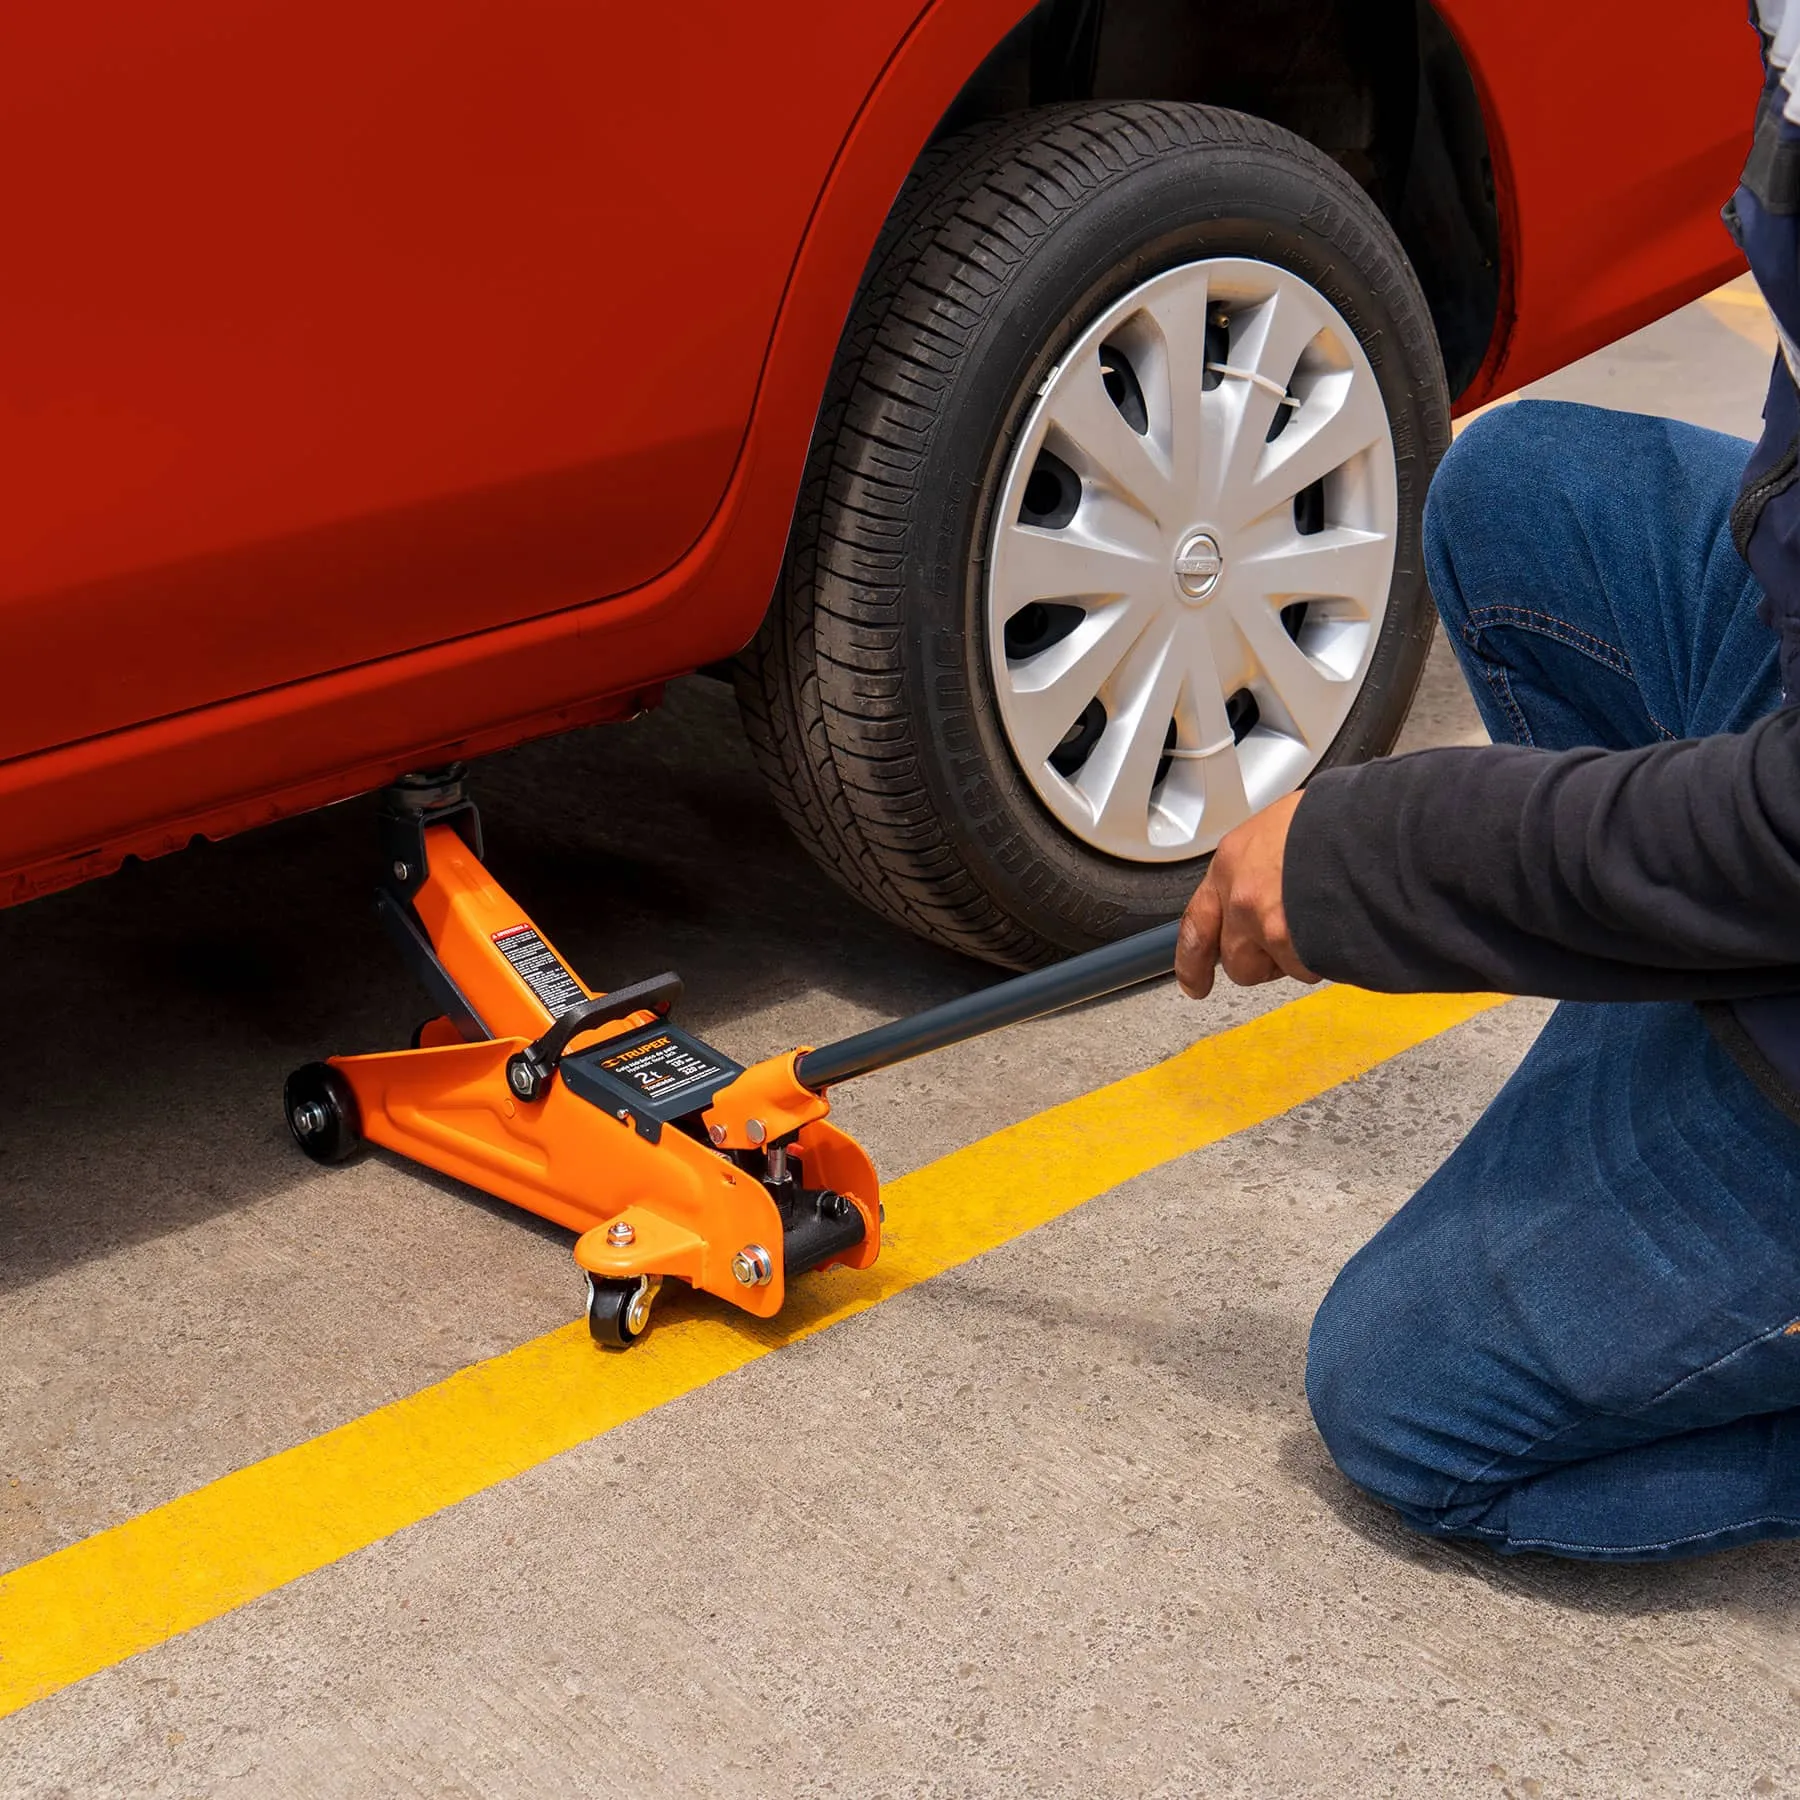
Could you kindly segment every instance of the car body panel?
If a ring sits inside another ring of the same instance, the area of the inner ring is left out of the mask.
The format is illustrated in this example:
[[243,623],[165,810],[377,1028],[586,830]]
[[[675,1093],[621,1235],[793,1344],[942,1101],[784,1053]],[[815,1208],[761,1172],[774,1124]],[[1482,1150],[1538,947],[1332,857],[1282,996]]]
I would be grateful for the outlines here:
[[[761,178],[790,186],[783,236],[753,249],[781,277],[745,376],[742,331],[732,341],[730,404],[711,394],[679,432],[644,431],[634,472],[605,479],[596,443],[633,448],[622,414],[588,404],[605,388],[606,359],[582,363],[565,386],[533,389],[545,436],[501,416],[496,443],[456,425],[451,446],[416,445],[407,482],[392,482],[393,462],[361,461],[360,500],[259,540],[279,487],[264,469],[241,478],[265,510],[214,512],[211,549],[139,567],[104,481],[88,497],[90,585],[0,587],[0,665],[29,725],[6,719],[12,752],[0,760],[0,901],[23,899],[204,835],[219,836],[367,788],[408,767],[487,750],[650,703],[661,680],[736,651],[753,633],[775,582],[813,420],[842,322],[893,196],[950,100],[988,51],[1029,10],[1025,0],[903,0],[841,53],[868,71],[840,101],[845,124],[822,167],[785,166]],[[1496,395],[1652,317],[1742,268],[1716,217],[1741,162],[1757,78],[1754,38],[1728,7],[1700,14],[1669,0],[1649,8],[1652,74],[1685,97],[1644,153],[1615,126],[1603,9],[1554,9],[1544,0],[1452,0],[1445,12],[1475,72],[1495,156],[1507,275],[1493,346],[1464,406]],[[28,359],[0,352],[8,461],[29,466],[42,409],[62,409],[54,499],[79,475],[80,417]],[[719,210],[721,178],[753,163],[696,126],[679,189],[660,189],[687,229]],[[556,341],[507,351],[479,373],[489,420],[504,414],[507,382],[566,363],[583,332],[563,314]],[[46,331],[87,329],[126,386],[130,334],[111,310],[66,281]],[[268,637],[306,632],[308,604],[375,636],[344,666],[293,659]],[[678,318],[636,297],[656,273],[632,242],[609,241],[606,266],[634,285],[631,316],[645,331],[699,323],[707,305],[737,306],[710,290]],[[805,39],[846,8],[795,2],[775,30],[773,9],[741,9],[780,51],[814,67]],[[392,456],[449,416],[437,408],[383,424]],[[101,594],[89,610],[8,606],[7,595]],[[403,364],[418,396],[450,352],[440,337],[431,356]],[[490,479],[432,488],[450,450]],[[103,681],[69,664],[92,652],[123,691],[84,700]],[[278,622],[251,570],[275,566],[286,617]],[[1570,31],[1590,60],[1563,60],[1541,45]],[[517,284],[507,290],[515,330],[537,302]],[[255,408],[242,412],[236,454],[254,454]],[[148,530],[143,496],[129,490],[116,503]],[[144,441],[159,429],[155,404],[140,401]],[[280,0],[229,17],[291,16]],[[534,19],[573,16],[534,0]],[[773,130],[759,106],[747,130]]]
[[812,6],[805,33],[770,33],[761,9],[726,0],[655,9],[567,0],[173,0],[147,8],[72,0],[15,19],[0,80],[0,148],[9,276],[0,288],[7,527],[0,535],[0,637],[8,653],[0,757],[14,756],[589,601],[639,585],[679,560],[716,510],[739,450],[793,256],[846,131],[923,0]]
[[1480,93],[1501,210],[1504,260],[1501,317],[1483,367],[1459,404],[1463,410],[1545,375],[1740,273],[1746,266],[1718,218],[1742,170],[1761,73],[1756,39],[1738,6],[1653,0],[1629,16],[1587,0],[1439,0],[1438,10],[1458,39]]

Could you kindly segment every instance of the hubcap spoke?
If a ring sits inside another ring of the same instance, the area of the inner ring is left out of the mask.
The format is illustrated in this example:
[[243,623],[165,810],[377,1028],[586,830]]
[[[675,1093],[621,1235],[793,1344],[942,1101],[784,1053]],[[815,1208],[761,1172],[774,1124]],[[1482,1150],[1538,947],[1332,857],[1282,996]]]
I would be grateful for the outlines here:
[[1100,480],[1157,524],[1168,529],[1176,514],[1176,495],[1169,468],[1151,439],[1133,429],[1106,390],[1097,351],[1077,356],[1061,371],[1049,397],[1056,402],[1049,412],[1052,429],[1074,452],[1074,461],[1088,465],[1084,472]]
[[[1282,390],[1290,388],[1304,350],[1328,323],[1316,295],[1298,284],[1276,288],[1268,299],[1250,313],[1242,327],[1241,342],[1234,343],[1231,362],[1248,366],[1267,383]],[[1265,432],[1270,414],[1265,413]]]
[[[1273,699],[1296,735],[1313,751],[1322,754],[1335,734],[1344,710],[1345,686],[1321,672],[1288,634],[1276,612],[1259,597],[1250,597],[1232,608],[1232,617],[1254,658],[1264,696]],[[1263,710],[1266,721],[1269,709],[1265,703]]]
[[1320,333],[1323,322],[1311,294],[1295,287],[1278,289],[1250,313],[1236,333],[1218,387],[1210,397],[1220,419],[1218,456],[1212,472],[1215,505],[1239,511],[1250,497],[1238,490],[1253,480],[1263,448],[1305,347]]
[[1233,744],[1206,757],[1200,764],[1204,788],[1204,805],[1202,820],[1208,836],[1215,842],[1250,816],[1252,808],[1246,788],[1243,769],[1237,746]]
[[1372,378],[1358,380],[1356,371],[1341,371],[1322,378],[1286,429],[1263,449],[1252,484],[1251,495],[1254,510],[1262,511],[1288,500],[1386,437],[1388,427],[1379,392]]
[[1238,749],[1226,707],[1226,692],[1207,632],[1194,632],[1190,651],[1187,695],[1192,704],[1198,742],[1192,746],[1203,795],[1201,822],[1209,839],[1215,841],[1249,816],[1251,810]]
[[1091,610],[1074,632],[1015,671],[1012,686],[1014,706],[1010,725],[1014,748],[1028,771],[1038,771],[1129,654],[1156,613],[1148,603],[1128,598]]
[[1172,630],[1158,634],[1146,633],[1113,685],[1108,727],[1078,781],[1102,829],[1114,834],[1147,835],[1152,790],[1185,675]]
[[1233,583],[1275,602],[1298,598],[1343,598],[1358,600],[1387,582],[1392,556],[1392,541],[1386,534],[1338,526],[1313,535],[1293,534],[1278,546],[1241,557],[1234,564]]
[[1059,532],[1012,524],[1002,532],[1006,595],[1014,610],[1032,600],[1097,599],[1146,592],[1165,580],[1160,556],[1154,560],[1148,553],[1084,535],[1075,525]]
[[1202,478],[1206,424],[1206,333],[1210,291],[1202,268],[1194,280],[1168,288],[1147,311],[1155,327],[1159,350],[1148,400],[1152,434],[1167,445],[1171,479],[1178,495],[1195,496]]

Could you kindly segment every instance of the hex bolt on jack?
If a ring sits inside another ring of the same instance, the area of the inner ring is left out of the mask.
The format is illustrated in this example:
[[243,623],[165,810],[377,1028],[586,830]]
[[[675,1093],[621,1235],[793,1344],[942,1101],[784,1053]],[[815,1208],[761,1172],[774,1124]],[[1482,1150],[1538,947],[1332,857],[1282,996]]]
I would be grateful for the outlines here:
[[747,1287],[767,1286],[773,1278],[773,1266],[768,1251],[758,1244],[749,1244],[737,1253],[732,1260],[733,1275],[740,1285]]
[[303,1139],[317,1135],[325,1130],[330,1118],[324,1105],[317,1101],[305,1101],[295,1108],[291,1116],[293,1129],[299,1137]]
[[1174,923],[820,1048],[801,1048],[747,1067],[668,1022],[683,985],[672,972],[598,994],[586,986],[482,865],[480,820],[456,767],[403,778],[383,794],[377,917],[437,1010],[406,1049],[331,1058],[297,1069],[285,1084],[285,1113],[298,1146],[319,1163],[342,1162],[366,1139],[578,1232],[573,1255],[587,1277],[589,1330],[601,1345],[623,1349],[642,1335],[665,1279],[680,1281],[761,1318],[779,1313],[790,1280],[808,1270],[869,1267],[879,1252],[884,1210],[868,1155],[829,1121],[828,1091],[840,1081],[1171,973],[1177,928]]

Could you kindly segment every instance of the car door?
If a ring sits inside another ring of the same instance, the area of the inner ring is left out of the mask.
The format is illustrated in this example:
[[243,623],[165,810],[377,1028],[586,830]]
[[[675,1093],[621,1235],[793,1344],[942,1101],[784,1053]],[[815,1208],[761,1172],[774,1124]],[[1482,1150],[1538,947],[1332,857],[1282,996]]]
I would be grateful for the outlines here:
[[697,539],[733,468],[788,269],[845,133],[922,0],[700,0],[654,8],[597,0],[66,0],[14,15],[0,72],[0,207],[7,243],[0,297],[0,757],[16,756],[620,592],[668,567]]

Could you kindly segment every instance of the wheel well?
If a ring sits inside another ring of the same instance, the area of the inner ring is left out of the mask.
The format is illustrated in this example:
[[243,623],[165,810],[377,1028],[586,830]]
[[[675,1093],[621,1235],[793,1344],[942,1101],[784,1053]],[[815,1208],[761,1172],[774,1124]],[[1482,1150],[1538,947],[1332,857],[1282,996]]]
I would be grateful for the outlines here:
[[1466,389],[1483,360],[1496,324],[1500,287],[1500,233],[1491,158],[1473,78],[1453,36],[1428,0],[1256,0],[1228,9],[1196,0],[1042,0],[976,70],[945,114],[936,135],[1032,105],[1075,99],[1180,99],[1231,107],[1290,129],[1338,162],[1370,195],[1392,224],[1412,262],[1434,319],[1452,395]]

